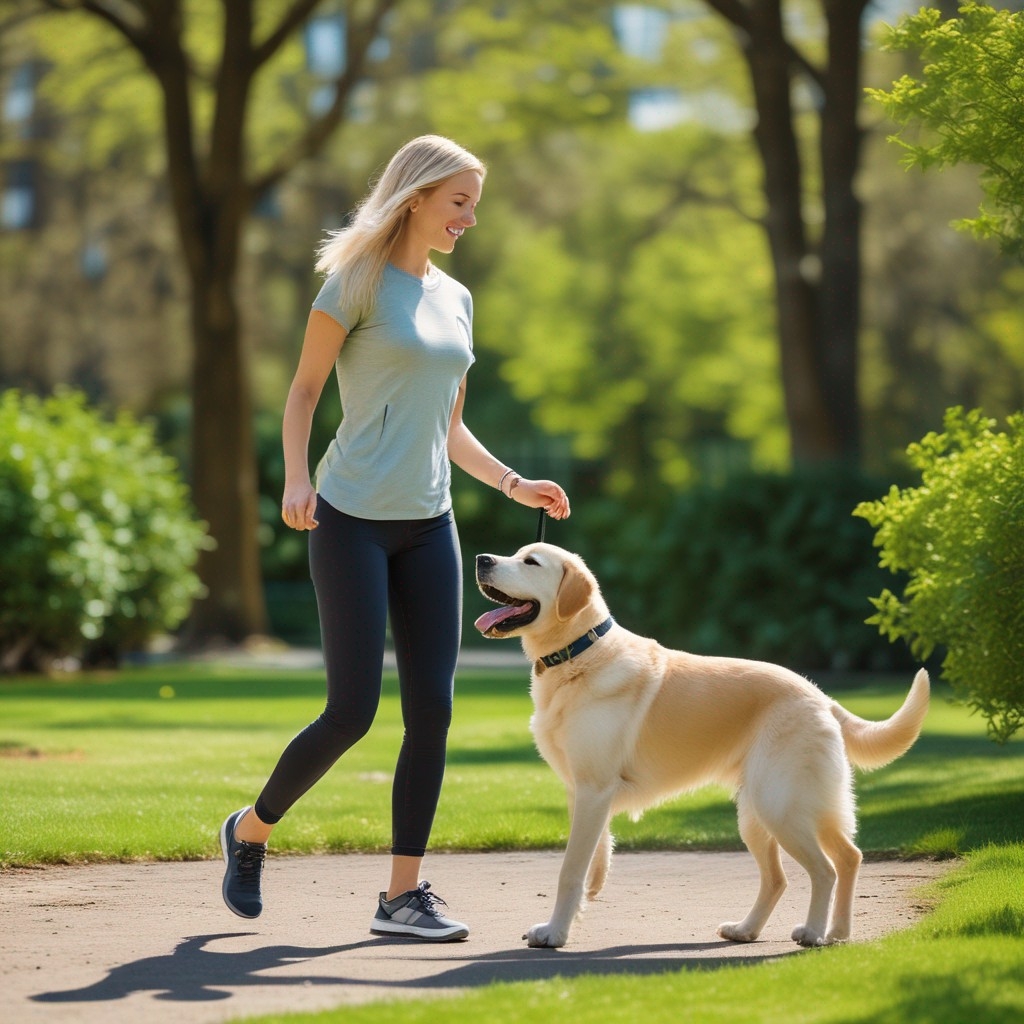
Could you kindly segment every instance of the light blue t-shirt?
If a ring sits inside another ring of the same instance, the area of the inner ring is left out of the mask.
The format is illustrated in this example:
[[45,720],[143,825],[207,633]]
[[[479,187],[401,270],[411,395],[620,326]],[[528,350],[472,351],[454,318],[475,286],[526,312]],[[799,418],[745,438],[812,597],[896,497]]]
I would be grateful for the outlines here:
[[433,518],[447,511],[451,505],[447,436],[460,382],[474,361],[472,349],[472,301],[468,289],[434,266],[423,280],[386,264],[374,310],[358,321],[339,306],[340,282],[337,275],[328,276],[311,308],[326,313],[349,331],[336,363],[343,419],[316,471],[316,487],[321,497],[340,511],[356,517],[377,520]]

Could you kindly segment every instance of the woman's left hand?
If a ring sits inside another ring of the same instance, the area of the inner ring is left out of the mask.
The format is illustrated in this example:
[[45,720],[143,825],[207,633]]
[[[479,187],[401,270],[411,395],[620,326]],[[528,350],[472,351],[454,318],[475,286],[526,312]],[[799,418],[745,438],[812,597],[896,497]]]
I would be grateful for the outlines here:
[[515,501],[528,507],[544,509],[547,515],[558,520],[568,518],[570,514],[570,505],[568,497],[561,486],[551,480],[529,480],[522,477],[512,490],[511,496]]

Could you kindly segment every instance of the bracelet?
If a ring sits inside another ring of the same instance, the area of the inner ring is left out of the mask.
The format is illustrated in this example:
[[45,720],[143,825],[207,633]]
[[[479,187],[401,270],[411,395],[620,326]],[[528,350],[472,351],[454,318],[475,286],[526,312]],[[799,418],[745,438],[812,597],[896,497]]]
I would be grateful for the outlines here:
[[506,479],[511,475],[512,481],[509,485],[509,498],[512,498],[512,488],[523,478],[513,469],[506,469],[498,483],[498,488],[504,496],[505,492],[504,486]]
[[508,492],[508,497],[510,500],[513,499],[513,492],[520,482],[521,483],[522,478],[517,474],[513,476]]

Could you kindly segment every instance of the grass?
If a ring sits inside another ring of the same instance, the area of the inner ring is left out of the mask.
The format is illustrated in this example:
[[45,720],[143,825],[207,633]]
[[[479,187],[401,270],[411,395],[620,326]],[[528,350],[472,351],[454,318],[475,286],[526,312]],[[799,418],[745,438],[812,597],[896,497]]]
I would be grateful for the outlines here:
[[[570,1015],[575,1024],[674,1021],[813,1022],[817,1024],[952,1024],[1024,1021],[1024,746],[1018,740],[1000,748],[985,738],[983,723],[950,702],[939,687],[921,739],[905,757],[881,771],[859,777],[860,842],[868,854],[963,856],[963,861],[924,895],[935,907],[924,922],[881,941],[812,951],[753,967],[701,965],[660,975],[609,975],[487,986],[450,999],[348,1006],[333,1012],[259,1018],[289,1024],[416,1024],[451,1019],[515,1022]],[[215,831],[227,810],[253,799],[286,741],[321,709],[322,683],[317,673],[274,673],[181,665],[56,681],[17,680],[0,683],[0,864],[216,857]],[[532,748],[525,672],[460,674],[447,777],[433,837],[434,848],[461,850],[560,848],[566,839],[566,812],[560,786]],[[275,850],[386,850],[390,777],[402,733],[395,681],[389,677],[375,728],[311,793],[275,833]],[[635,824],[622,817],[614,824],[621,848],[735,849],[739,847],[732,805],[723,791],[711,789],[663,805]],[[832,691],[849,709],[870,718],[884,718],[899,705],[910,679]]]
[[[280,673],[190,665],[90,675],[59,681],[23,679],[0,683],[0,785],[4,806],[0,837],[0,866],[105,860],[192,859],[217,856],[215,832],[227,811],[254,799],[286,741],[321,709],[323,684],[317,672]],[[1024,840],[1024,743],[997,747],[985,738],[982,722],[950,703],[939,688],[919,743],[901,761],[859,779],[860,842],[867,854],[952,856],[991,842],[1006,843]],[[561,785],[535,752],[528,728],[531,706],[524,671],[466,672],[459,675],[446,781],[431,843],[438,850],[558,849],[566,842],[567,816]],[[284,852],[387,850],[390,840],[390,780],[402,733],[396,683],[389,676],[375,727],[302,802],[301,811],[286,818],[275,834],[275,849]],[[635,824],[623,815],[614,822],[619,849],[740,849],[733,807],[725,791],[712,788],[663,804]],[[909,679],[835,692],[847,707],[869,718],[884,718],[900,704]]]

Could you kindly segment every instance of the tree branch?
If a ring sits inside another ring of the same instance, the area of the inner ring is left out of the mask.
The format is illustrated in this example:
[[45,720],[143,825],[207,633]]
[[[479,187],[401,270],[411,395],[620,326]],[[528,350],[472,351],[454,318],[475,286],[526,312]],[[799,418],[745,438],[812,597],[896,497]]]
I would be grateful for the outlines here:
[[11,3],[12,9],[0,22],[0,38],[5,33],[37,17],[45,15],[46,12],[27,2],[20,3]]
[[318,153],[342,121],[349,98],[362,75],[368,49],[378,34],[383,21],[397,0],[377,0],[373,11],[362,25],[350,28],[347,39],[345,71],[334,81],[335,96],[330,108],[319,118],[311,122],[304,133],[286,153],[264,174],[253,179],[250,185],[253,196],[257,198],[273,187],[305,159]]
[[[740,0],[704,0],[707,5],[722,16],[750,40],[752,40],[752,32],[748,6]],[[786,47],[789,58],[794,67],[804,74],[820,89],[824,90],[824,76],[822,71],[791,43],[787,39]]]
[[68,13],[78,10],[94,14],[106,22],[124,36],[131,45],[141,53],[145,53],[149,25],[146,13],[129,0],[64,0],[43,0],[44,4],[57,12]]
[[279,23],[259,45],[254,48],[253,55],[254,67],[258,68],[269,60],[287,40],[293,32],[301,26],[321,2],[321,0],[294,0],[290,8],[286,10]]
[[765,223],[763,218],[755,216],[745,211],[733,195],[721,194],[712,194],[684,179],[679,179],[674,185],[672,193],[654,215],[649,218],[630,239],[631,245],[636,246],[655,237],[664,230],[665,220],[677,211],[691,204],[709,208],[723,209],[735,215],[750,224],[763,229]]

